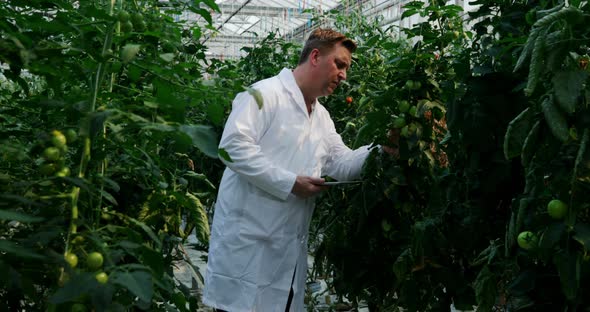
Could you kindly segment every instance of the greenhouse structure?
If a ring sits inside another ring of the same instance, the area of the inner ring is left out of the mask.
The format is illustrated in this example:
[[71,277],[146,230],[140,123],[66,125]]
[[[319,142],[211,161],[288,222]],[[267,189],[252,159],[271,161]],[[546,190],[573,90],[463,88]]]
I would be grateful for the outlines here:
[[3,0],[0,4],[0,311],[105,311],[294,312],[337,311],[360,312],[421,311],[590,311],[590,157],[590,27],[590,3],[586,0],[521,1],[477,0]]

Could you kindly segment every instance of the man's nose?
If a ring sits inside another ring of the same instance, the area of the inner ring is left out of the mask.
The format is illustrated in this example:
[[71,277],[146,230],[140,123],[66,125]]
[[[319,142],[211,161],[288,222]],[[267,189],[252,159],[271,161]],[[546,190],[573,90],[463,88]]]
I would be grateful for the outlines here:
[[339,78],[339,80],[346,80],[347,76],[346,72],[347,71],[343,70],[341,71],[340,71],[338,76]]

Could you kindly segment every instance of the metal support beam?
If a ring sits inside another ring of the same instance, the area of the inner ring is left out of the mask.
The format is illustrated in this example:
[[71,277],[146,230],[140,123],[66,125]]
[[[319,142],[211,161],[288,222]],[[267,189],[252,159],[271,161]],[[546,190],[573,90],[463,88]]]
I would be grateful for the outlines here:
[[[262,16],[275,17],[298,18],[307,19],[310,15],[310,13],[300,13],[298,8],[277,7],[263,6],[246,6],[236,13],[236,15],[252,15],[260,17]],[[229,13],[233,12],[238,8],[234,5],[220,4],[219,7],[222,13]]]
[[260,37],[252,36],[234,36],[224,35],[221,35],[210,38],[209,42],[224,43],[248,43],[255,42],[261,39]]

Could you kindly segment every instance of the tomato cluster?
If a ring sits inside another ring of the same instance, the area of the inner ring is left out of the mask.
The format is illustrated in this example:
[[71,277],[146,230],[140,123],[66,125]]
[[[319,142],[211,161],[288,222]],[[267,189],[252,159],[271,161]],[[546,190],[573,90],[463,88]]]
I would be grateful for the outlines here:
[[120,26],[121,31],[125,33],[129,33],[133,31],[139,32],[143,32],[147,30],[148,26],[144,20],[144,17],[142,13],[136,12],[130,13],[125,10],[120,10],[117,14],[117,18]]
[[39,171],[42,175],[47,176],[53,175],[61,177],[70,176],[70,169],[65,164],[65,159],[68,149],[67,143],[74,143],[77,139],[77,133],[72,129],[67,129],[64,133],[58,130],[54,130],[50,133],[48,141],[49,145],[42,151],[41,155],[42,157],[40,161]]

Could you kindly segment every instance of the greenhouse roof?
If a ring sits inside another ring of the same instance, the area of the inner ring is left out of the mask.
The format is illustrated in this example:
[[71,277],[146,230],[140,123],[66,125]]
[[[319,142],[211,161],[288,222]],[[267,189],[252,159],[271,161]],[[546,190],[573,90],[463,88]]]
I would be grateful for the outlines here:
[[[206,5],[213,0],[201,2],[200,7],[207,10],[211,14],[212,30],[205,30],[201,41],[208,47],[208,57],[215,57],[220,58],[229,57],[233,58],[243,56],[244,52],[240,49],[245,46],[251,46],[260,39],[265,37],[269,32],[274,32],[284,37],[302,39],[307,32],[312,26],[313,11],[320,13],[337,8],[347,1],[339,0],[216,0],[215,4],[219,7],[219,13]],[[203,16],[191,11],[185,11],[175,19],[198,23],[203,26],[208,23]],[[160,3],[165,6],[169,1],[161,0]],[[359,0],[360,3],[368,0]]]
[[264,37],[271,31],[287,37],[302,37],[301,30],[311,27],[312,11],[321,12],[335,8],[339,5],[339,1],[331,0],[218,0],[216,2],[220,9],[221,13],[216,12],[212,15],[213,25],[218,32],[205,39],[211,57],[234,57],[242,55],[241,47],[250,46],[259,39]]
[[[318,26],[312,23],[313,12],[320,13],[335,9],[344,12],[348,12],[359,9],[364,16],[371,17],[381,16],[383,25],[389,25],[395,22],[399,26],[408,27],[416,21],[416,17],[402,20],[403,5],[412,0],[215,0],[215,4],[219,7],[219,13],[205,4],[214,2],[214,0],[202,0],[200,6],[211,14],[212,30],[205,30],[200,41],[207,46],[208,50],[206,53],[208,58],[237,58],[245,55],[242,47],[251,47],[259,40],[267,36],[269,32],[274,32],[283,37],[301,42],[311,29]],[[205,18],[193,12],[184,12],[178,19],[195,22],[202,26],[206,24]],[[458,5],[466,9],[470,7],[465,0],[446,0],[448,4]]]

